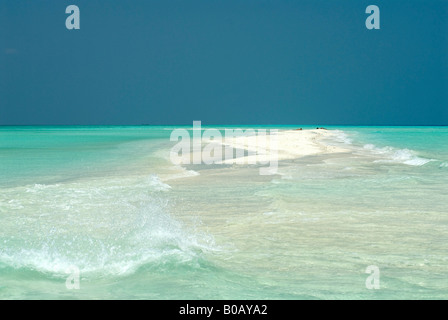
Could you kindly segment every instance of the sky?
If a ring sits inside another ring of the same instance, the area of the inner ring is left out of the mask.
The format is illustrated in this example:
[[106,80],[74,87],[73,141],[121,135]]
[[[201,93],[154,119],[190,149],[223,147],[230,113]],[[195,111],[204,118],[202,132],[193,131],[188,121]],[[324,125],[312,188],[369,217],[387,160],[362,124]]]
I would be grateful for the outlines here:
[[[37,1],[0,0],[0,125],[191,125],[193,120],[201,120],[204,125],[294,124],[327,125],[448,125],[448,0],[427,0],[389,1],[337,0],[134,0],[41,0]],[[67,30],[65,23],[67,16],[65,10],[68,5],[77,5],[80,10],[80,30]],[[368,16],[365,12],[368,5],[377,5],[380,10],[380,30],[368,30],[364,24]]]

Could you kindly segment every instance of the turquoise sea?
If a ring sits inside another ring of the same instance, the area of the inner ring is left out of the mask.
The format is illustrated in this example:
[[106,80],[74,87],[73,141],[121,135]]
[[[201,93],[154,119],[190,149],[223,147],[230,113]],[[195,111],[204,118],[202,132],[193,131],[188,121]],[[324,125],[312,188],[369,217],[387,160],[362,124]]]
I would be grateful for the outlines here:
[[[257,165],[201,165],[177,166],[170,163],[169,152],[174,143],[170,141],[170,133],[175,127],[138,126],[134,127],[0,127],[0,299],[448,299],[448,127],[327,127],[338,133],[325,143],[346,148],[347,152],[317,155],[281,161],[276,175],[260,176]],[[367,289],[367,266],[376,266],[379,272],[379,289]],[[68,277],[76,277],[79,270],[79,289],[66,287]],[[292,129],[286,126],[262,128]]]

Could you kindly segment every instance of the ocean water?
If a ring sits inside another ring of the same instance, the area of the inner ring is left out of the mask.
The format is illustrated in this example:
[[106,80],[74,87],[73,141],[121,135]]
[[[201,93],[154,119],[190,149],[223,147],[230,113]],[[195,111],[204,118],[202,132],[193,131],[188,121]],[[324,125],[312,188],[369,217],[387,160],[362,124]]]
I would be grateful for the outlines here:
[[[310,156],[292,160],[280,161],[277,175],[261,176],[257,165],[202,165],[176,166],[169,161],[169,152],[174,143],[169,140],[173,127],[0,127],[0,299],[448,299],[448,127],[328,127],[337,134],[326,140],[326,144],[343,147],[347,152]],[[367,289],[369,265],[379,269],[379,289]],[[66,288],[67,278],[79,275],[79,289]]]

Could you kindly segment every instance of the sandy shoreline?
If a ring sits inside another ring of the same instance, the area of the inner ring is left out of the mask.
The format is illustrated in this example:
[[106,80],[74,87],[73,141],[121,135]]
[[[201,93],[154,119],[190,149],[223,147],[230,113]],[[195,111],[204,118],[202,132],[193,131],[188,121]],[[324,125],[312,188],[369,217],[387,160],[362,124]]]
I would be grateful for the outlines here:
[[217,130],[189,140],[184,140],[172,149],[171,158],[171,162],[176,165],[207,164],[221,164],[230,165],[234,164],[243,165],[260,164],[275,168],[277,161],[298,159],[302,157],[323,154],[329,154],[346,152],[349,150],[329,144],[324,140],[336,136],[340,132],[333,130],[318,129],[306,130],[262,130],[247,130],[249,131],[235,130],[225,131],[225,134]]
[[250,163],[255,161],[264,162],[276,161],[294,159],[306,156],[322,154],[346,152],[349,150],[342,148],[333,146],[326,144],[323,140],[326,138],[330,138],[336,134],[333,130],[314,129],[312,130],[287,130],[269,134],[265,137],[256,135],[252,136],[244,136],[227,138],[223,139],[223,145],[236,149],[243,149],[249,151],[251,154],[235,159],[227,159],[221,162],[225,164],[236,163]]

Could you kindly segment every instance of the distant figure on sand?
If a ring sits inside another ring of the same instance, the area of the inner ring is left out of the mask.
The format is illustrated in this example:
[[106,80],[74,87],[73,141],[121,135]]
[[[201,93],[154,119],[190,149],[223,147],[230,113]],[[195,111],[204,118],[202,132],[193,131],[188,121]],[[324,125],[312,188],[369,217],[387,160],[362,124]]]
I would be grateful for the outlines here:
[[322,127],[318,127],[315,129],[319,129],[328,130],[326,128]]
[[296,128],[298,129],[294,129],[297,130],[302,130],[302,128]]

